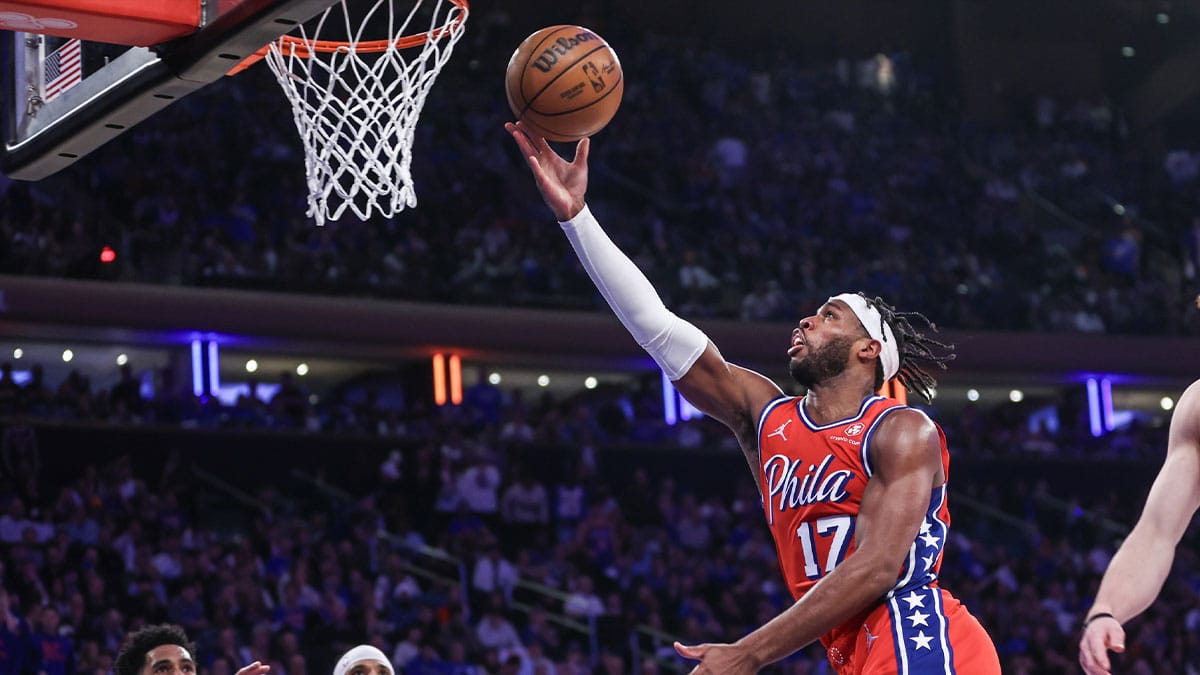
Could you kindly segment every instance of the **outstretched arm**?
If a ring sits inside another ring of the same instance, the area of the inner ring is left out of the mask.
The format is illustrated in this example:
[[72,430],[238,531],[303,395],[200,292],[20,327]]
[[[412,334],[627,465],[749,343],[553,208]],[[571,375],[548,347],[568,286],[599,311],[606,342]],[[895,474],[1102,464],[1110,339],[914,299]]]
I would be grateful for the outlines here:
[[745,447],[752,424],[747,424],[761,407],[782,393],[774,383],[756,373],[728,364],[717,349],[699,329],[668,310],[647,278],[609,238],[586,206],[588,138],[578,142],[574,159],[569,163],[557,154],[543,138],[519,122],[505,125],[526,159],[545,202],[557,218],[586,271],[622,324],[696,407],[734,429]]
[[1162,588],[1173,562],[1175,549],[1200,503],[1200,381],[1191,384],[1181,397],[1172,418],[1165,461],[1150,490],[1142,515],[1113,558],[1103,578],[1080,642],[1080,663],[1087,674],[1096,675],[1109,673],[1110,663],[1107,651],[1124,652],[1123,623],[1143,612],[1154,600]]

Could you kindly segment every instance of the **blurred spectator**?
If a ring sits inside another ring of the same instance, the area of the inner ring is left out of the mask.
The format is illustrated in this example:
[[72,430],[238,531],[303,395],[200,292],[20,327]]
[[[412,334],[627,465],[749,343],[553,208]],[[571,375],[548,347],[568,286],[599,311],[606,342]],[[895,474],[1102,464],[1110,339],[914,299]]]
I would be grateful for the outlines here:
[[486,649],[498,649],[520,647],[520,640],[516,630],[513,626],[503,615],[498,608],[490,608],[485,611],[482,619],[476,628],[476,635],[481,645]]
[[141,382],[134,376],[131,365],[126,363],[120,366],[120,379],[112,388],[109,394],[109,405],[119,417],[123,419],[133,416],[140,416],[143,412],[143,399],[140,392]]
[[567,599],[564,602],[563,610],[567,615],[579,618],[596,617],[604,614],[605,610],[602,600],[593,591],[593,585],[592,578],[587,575],[578,575],[571,582]]
[[499,546],[493,542],[485,545],[475,562],[472,575],[472,589],[482,595],[489,595],[495,592],[501,592],[506,598],[510,598],[518,579],[517,569],[502,556]]
[[515,479],[504,492],[501,501],[501,512],[506,538],[519,547],[533,543],[537,534],[549,521],[549,501],[544,485],[535,481],[527,468],[519,467],[515,471]]
[[26,671],[28,662],[34,655],[34,648],[28,624],[15,610],[7,588],[0,586],[0,675],[23,675]]
[[0,364],[0,414],[11,414],[17,407],[20,399],[21,389],[20,385],[16,382],[12,363],[7,361]]
[[501,482],[500,470],[486,455],[482,449],[475,449],[468,465],[458,477],[458,492],[468,510],[483,517],[488,521],[493,521],[498,517],[499,505],[498,493]]
[[71,638],[60,633],[60,615],[54,607],[46,605],[39,610],[36,621],[38,629],[34,631],[31,637],[37,665],[37,672],[49,675],[75,675],[75,655],[74,644]]

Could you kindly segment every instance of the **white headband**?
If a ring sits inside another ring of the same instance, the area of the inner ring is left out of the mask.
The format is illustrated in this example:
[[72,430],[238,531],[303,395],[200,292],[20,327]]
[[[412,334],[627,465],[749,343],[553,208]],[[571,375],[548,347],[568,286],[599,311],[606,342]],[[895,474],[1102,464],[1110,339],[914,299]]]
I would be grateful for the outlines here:
[[396,672],[386,655],[376,647],[369,645],[358,645],[347,652],[339,659],[333,671],[333,675],[345,675],[357,663],[366,660],[375,660],[385,665],[390,673]]
[[846,304],[855,314],[872,339],[881,342],[881,351],[880,356],[885,381],[889,380],[897,374],[900,362],[898,347],[891,327],[884,321],[879,311],[867,302],[864,297],[856,293],[843,293],[829,298],[829,301],[839,300]]

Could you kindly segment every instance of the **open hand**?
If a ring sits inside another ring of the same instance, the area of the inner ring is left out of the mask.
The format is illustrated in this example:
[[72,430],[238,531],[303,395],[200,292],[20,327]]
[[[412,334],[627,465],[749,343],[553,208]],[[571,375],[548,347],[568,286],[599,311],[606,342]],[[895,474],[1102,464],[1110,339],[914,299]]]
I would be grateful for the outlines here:
[[522,122],[506,123],[505,128],[513,137],[531,169],[543,199],[559,221],[569,220],[581,211],[584,205],[588,174],[587,160],[590,141],[585,137],[577,143],[574,159],[569,163],[555,152],[545,139]]
[[266,675],[272,667],[259,661],[255,661],[245,666],[237,671],[236,675]]

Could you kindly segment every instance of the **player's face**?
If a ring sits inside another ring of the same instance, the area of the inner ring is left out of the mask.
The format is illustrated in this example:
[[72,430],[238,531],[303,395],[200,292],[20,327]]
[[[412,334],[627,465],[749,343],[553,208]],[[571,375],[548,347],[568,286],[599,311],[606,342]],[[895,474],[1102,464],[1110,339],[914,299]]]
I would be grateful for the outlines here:
[[848,366],[855,340],[859,338],[862,328],[857,316],[840,302],[825,303],[815,315],[802,320],[792,333],[790,346],[788,350],[790,374],[797,383],[808,389],[841,374]]
[[371,659],[365,659],[355,663],[346,671],[346,675],[393,675],[387,665],[377,660]]
[[188,651],[184,647],[177,645],[161,645],[147,652],[145,663],[141,675],[195,675],[196,671],[194,660]]

